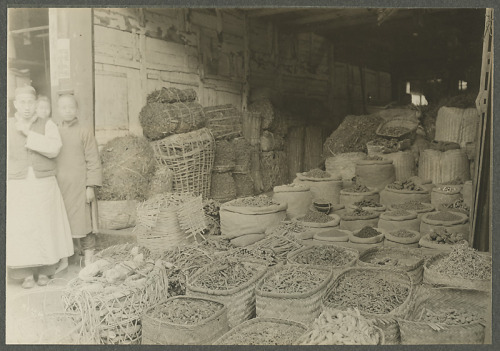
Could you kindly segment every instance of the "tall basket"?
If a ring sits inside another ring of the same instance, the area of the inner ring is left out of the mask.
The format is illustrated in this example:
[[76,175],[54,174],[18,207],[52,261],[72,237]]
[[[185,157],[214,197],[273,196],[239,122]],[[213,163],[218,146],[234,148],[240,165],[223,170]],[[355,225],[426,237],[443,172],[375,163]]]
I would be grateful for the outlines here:
[[208,128],[203,128],[198,130],[187,133],[173,135],[157,141],[151,142],[152,147],[154,151],[156,161],[160,164],[165,165],[174,172],[173,181],[173,192],[178,193],[192,193],[196,195],[202,195],[204,199],[210,197],[211,174],[214,162],[215,150],[215,139]]

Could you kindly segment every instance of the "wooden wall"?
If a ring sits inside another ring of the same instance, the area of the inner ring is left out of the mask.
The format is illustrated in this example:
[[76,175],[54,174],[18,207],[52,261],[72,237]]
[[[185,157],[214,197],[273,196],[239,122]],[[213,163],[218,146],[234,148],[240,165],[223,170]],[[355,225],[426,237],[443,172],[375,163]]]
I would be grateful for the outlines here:
[[138,117],[140,111],[146,102],[146,97],[152,91],[167,85],[181,89],[192,88],[197,92],[199,101],[204,106],[223,104],[232,104],[241,108],[243,87],[245,79],[244,68],[244,36],[245,28],[243,15],[234,10],[196,9],[135,9],[129,8],[101,9],[95,8],[93,12],[94,26],[95,96],[96,137],[101,144],[114,137],[130,133],[141,135],[142,131]]
[[[100,144],[114,137],[132,133],[140,136],[142,132],[138,117],[149,93],[164,86],[173,86],[181,89],[192,88],[197,92],[199,102],[204,106],[223,104],[232,104],[241,109],[246,110],[248,93],[264,87],[282,96],[322,100],[332,111],[332,116],[325,116],[339,123],[346,114],[359,114],[363,112],[363,106],[360,71],[358,67],[335,61],[335,51],[333,45],[324,38],[313,33],[283,33],[271,22],[255,19],[246,19],[241,11],[234,9],[175,9],[95,8],[93,12],[95,83],[95,119],[96,135]],[[363,68],[366,90],[380,102],[390,102],[390,75]]]

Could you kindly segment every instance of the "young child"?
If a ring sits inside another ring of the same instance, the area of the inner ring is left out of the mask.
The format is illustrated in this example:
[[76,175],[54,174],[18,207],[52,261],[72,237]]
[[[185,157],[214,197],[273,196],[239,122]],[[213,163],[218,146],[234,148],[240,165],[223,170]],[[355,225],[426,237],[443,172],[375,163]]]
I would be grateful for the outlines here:
[[50,101],[47,97],[43,95],[39,95],[37,99],[36,110],[36,114],[39,118],[43,118],[46,119],[50,118],[51,112],[51,105]]
[[[96,238],[92,231],[90,203],[95,200],[94,186],[102,186],[102,169],[96,140],[91,130],[80,125],[78,118],[78,105],[75,96],[68,94],[59,96],[57,106],[60,118],[59,129],[63,147],[57,159],[57,178],[63,197],[73,237],[79,239],[81,248],[84,252],[86,265],[90,264],[94,251]],[[67,264],[67,258],[61,261],[58,271],[64,269]]]
[[[16,88],[14,104],[16,111],[15,117],[8,117],[7,130],[7,179],[6,263],[11,279],[23,279],[22,288],[33,288],[36,283],[42,286],[49,282],[49,277],[53,275],[58,261],[73,254],[73,246],[70,229],[63,200],[56,179],[56,158],[61,149],[61,139],[56,125],[49,119],[39,117],[36,113],[37,105],[35,88],[28,86]],[[35,284],[36,275],[38,279]]]

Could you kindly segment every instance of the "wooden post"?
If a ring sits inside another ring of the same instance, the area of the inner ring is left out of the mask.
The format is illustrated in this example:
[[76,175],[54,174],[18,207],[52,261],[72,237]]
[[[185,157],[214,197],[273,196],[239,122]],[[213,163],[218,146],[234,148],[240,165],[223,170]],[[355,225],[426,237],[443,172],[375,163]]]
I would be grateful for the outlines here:
[[[483,165],[490,162],[488,149],[492,146],[484,142],[491,139],[486,137],[486,133],[492,133],[492,127],[488,122],[488,116],[492,113],[491,108],[493,69],[493,8],[486,9],[485,24],[485,35],[483,39],[483,45],[482,64],[480,82],[480,91],[476,100],[476,105],[480,118],[480,124],[478,130],[476,147],[475,168],[473,176],[473,194],[472,211],[470,223],[470,235],[469,242],[471,247],[475,241],[475,236],[478,229],[489,230],[490,240],[491,244],[491,229],[488,224],[489,224],[491,206],[491,196],[487,196],[488,203],[481,203],[479,198],[484,189],[492,189],[488,184],[482,184],[483,181],[492,181],[488,174],[483,174],[483,170],[490,170],[490,167]],[[492,245],[488,245],[490,251]]]
[[241,108],[242,111],[247,111],[249,95],[250,88],[249,84],[250,66],[250,46],[249,42],[250,40],[250,36],[249,19],[247,13],[244,16],[244,51],[243,55],[244,65],[244,75],[243,80],[244,78],[243,86]]
[[49,32],[51,88],[53,110],[52,112],[54,120],[59,121],[56,105],[58,94],[62,91],[74,92],[79,104],[79,115],[81,123],[89,127],[94,128],[94,72],[93,49],[93,13],[91,8],[49,8]]

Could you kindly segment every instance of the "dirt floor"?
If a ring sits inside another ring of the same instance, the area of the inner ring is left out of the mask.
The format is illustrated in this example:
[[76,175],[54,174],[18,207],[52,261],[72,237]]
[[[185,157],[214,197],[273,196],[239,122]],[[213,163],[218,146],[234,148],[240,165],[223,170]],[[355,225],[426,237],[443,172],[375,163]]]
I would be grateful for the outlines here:
[[[66,321],[57,314],[63,311],[63,303],[61,297],[62,290],[70,280],[77,277],[80,270],[80,265],[79,258],[72,258],[67,269],[54,276],[47,286],[40,286],[36,285],[31,289],[23,289],[21,286],[22,281],[18,281],[7,278],[6,285],[6,344],[40,343],[44,343],[45,338],[49,333],[57,339],[56,333],[63,334],[68,327]],[[51,318],[46,318],[49,314]]]

